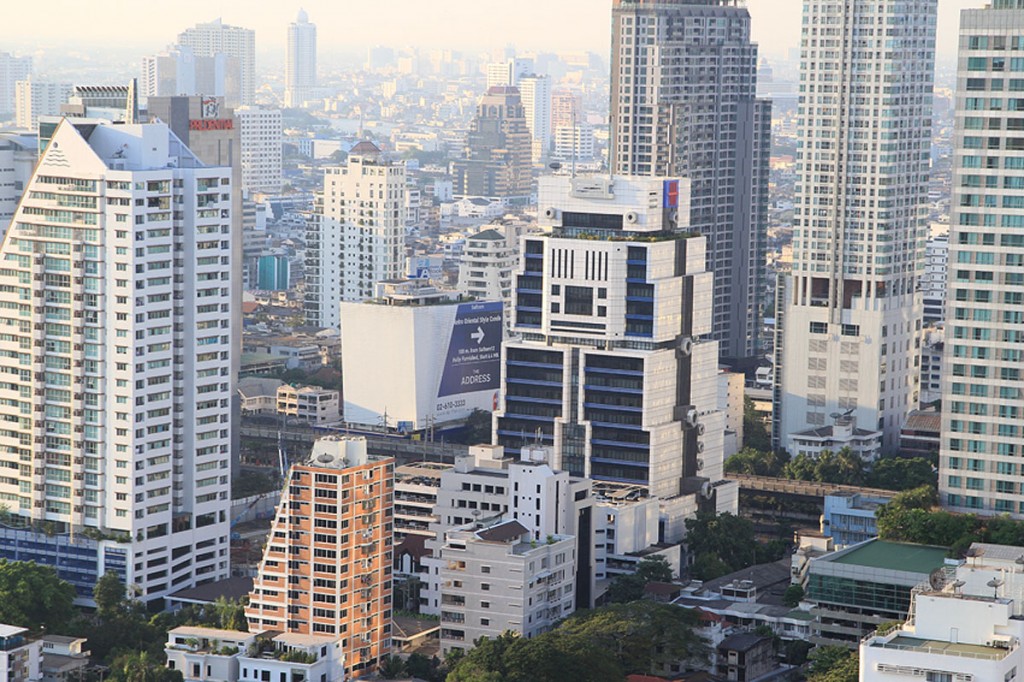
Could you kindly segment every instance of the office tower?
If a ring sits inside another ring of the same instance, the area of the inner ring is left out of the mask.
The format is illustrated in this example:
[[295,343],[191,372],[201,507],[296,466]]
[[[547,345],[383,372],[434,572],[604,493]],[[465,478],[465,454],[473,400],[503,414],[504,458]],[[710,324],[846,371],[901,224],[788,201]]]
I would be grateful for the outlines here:
[[281,191],[283,180],[283,119],[281,110],[261,107],[242,106],[234,111],[240,130],[241,187],[243,191],[250,192],[276,193]]
[[552,133],[551,120],[551,76],[531,74],[522,76],[519,80],[519,88],[527,126],[532,142],[532,160],[536,163],[541,161],[547,154],[550,149]]
[[510,225],[491,225],[472,235],[468,236],[460,258],[458,287],[460,292],[480,300],[503,302],[505,324],[507,329],[511,322],[512,279],[519,260],[519,230]]
[[291,467],[245,614],[251,632],[279,631],[303,634],[341,635],[345,660],[345,673],[357,677],[375,668],[381,658],[391,653],[391,608],[392,496],[394,484],[394,458],[368,455],[365,437],[330,436],[315,441],[308,461]]
[[0,52],[0,116],[9,116],[15,114],[15,84],[19,81],[30,80],[32,73],[32,60],[31,56],[18,57],[6,52]]
[[142,97],[198,96],[222,97],[230,108],[239,107],[243,102],[242,62],[240,58],[223,52],[218,52],[198,57],[190,46],[174,45],[161,53],[143,58],[141,86]]
[[553,467],[596,480],[641,484],[663,499],[701,492],[711,498],[722,473],[724,416],[717,408],[718,343],[700,340],[711,332],[712,274],[705,269],[705,238],[684,232],[689,211],[687,181],[650,177],[583,177],[554,176],[540,178],[540,225],[552,234],[524,237],[515,286],[513,338],[504,343],[501,400],[495,416],[495,442],[514,455],[526,444],[539,442],[553,449]]
[[0,253],[6,267],[0,275],[4,301],[5,350],[21,359],[4,369],[7,378],[0,386],[1,412],[8,428],[0,433],[0,449],[9,474],[0,485],[11,514],[26,523],[0,527],[0,557],[56,564],[59,574],[75,586],[82,601],[89,602],[93,585],[102,573],[113,570],[147,602],[183,588],[227,577],[230,488],[231,402],[235,395],[233,364],[238,332],[231,324],[231,169],[205,166],[162,124],[114,124],[96,119],[69,119],[62,121],[33,175]]
[[[779,295],[776,338],[776,387],[773,439],[778,447],[790,449],[795,434],[816,429],[826,435],[840,421],[854,420],[856,429],[879,434],[883,453],[895,452],[902,422],[918,400],[917,359],[922,310],[917,282],[923,263],[930,148],[936,0],[854,0],[814,0],[805,4],[800,81],[808,87],[800,105],[792,272]],[[886,26],[885,33],[864,34],[867,25]],[[840,45],[853,45],[853,51],[836,49]]]
[[72,91],[72,84],[35,81],[30,79],[15,83],[15,119],[17,127],[33,131],[37,129],[40,116],[54,116],[59,114],[61,105],[68,101]]
[[497,198],[514,203],[528,203],[532,190],[531,161],[531,140],[519,91],[516,87],[496,86],[490,88],[481,99],[467,138],[464,158],[454,161],[455,191],[457,195]]
[[1024,395],[1021,389],[1021,345],[1024,340],[1024,275],[1024,240],[1017,226],[1024,226],[1024,200],[1021,196],[1024,138],[1017,112],[1024,110],[1024,98],[1015,98],[1013,71],[1024,68],[1024,60],[1015,56],[1024,45],[1024,4],[1018,0],[997,0],[984,9],[964,10],[961,15],[955,120],[954,184],[949,245],[949,273],[942,375],[942,417],[939,468],[940,503],[951,510],[1024,517],[1024,470],[1021,466]]
[[708,237],[708,265],[715,278],[713,334],[723,358],[745,358],[759,354],[760,289],[763,278],[767,215],[768,160],[770,155],[770,102],[756,99],[757,46],[750,41],[750,19],[747,9],[730,0],[613,0],[613,16],[610,163],[616,173],[690,178],[691,186],[690,228]]
[[316,25],[308,21],[308,16],[305,11],[300,9],[296,22],[291,23],[288,28],[285,79],[285,107],[300,107],[312,94],[312,89],[316,87],[317,77],[317,50]]
[[[237,79],[240,83],[240,105],[252,105],[255,101],[255,31],[225,24],[219,18],[211,22],[197,25],[179,34],[177,46],[189,48],[196,58],[207,58],[223,55],[237,59],[237,69],[232,73],[224,75],[225,79]],[[201,92],[193,93],[170,92],[161,94],[210,94]],[[228,100],[229,106],[236,106],[235,102]],[[226,66],[232,65],[228,61]]]

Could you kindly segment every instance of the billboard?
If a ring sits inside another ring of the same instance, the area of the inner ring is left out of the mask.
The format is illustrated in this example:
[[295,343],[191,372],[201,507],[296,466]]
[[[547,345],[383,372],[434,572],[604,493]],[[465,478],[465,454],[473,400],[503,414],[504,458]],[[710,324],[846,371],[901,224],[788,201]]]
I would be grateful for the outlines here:
[[451,335],[438,390],[438,412],[443,412],[458,405],[446,406],[444,398],[483,391],[493,392],[500,388],[501,346],[503,331],[503,304],[499,301],[494,302],[470,303],[459,304],[453,323]]

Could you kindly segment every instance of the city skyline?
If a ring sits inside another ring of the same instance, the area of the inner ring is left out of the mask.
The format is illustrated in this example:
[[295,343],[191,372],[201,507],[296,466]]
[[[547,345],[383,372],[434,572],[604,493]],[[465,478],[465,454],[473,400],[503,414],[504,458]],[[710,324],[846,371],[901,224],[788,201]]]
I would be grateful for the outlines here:
[[[20,4],[4,9],[7,19],[0,28],[0,43],[5,49],[32,50],[102,45],[133,47],[164,46],[173,42],[176,32],[193,23],[210,21],[220,16],[224,21],[256,30],[259,52],[283,53],[286,46],[285,28],[302,8],[321,26],[320,49],[325,53],[361,49],[375,44],[498,50],[510,42],[523,50],[562,51],[590,50],[606,55],[610,47],[610,0],[595,4],[592,0],[562,0],[556,4],[527,0],[503,8],[462,0],[453,0],[444,13],[434,11],[433,5],[406,0],[341,6],[321,0],[282,4],[256,10],[239,0],[222,0],[214,5],[188,0],[170,5],[148,5],[116,2],[109,12],[117,21],[97,21],[96,7],[62,0],[44,5]],[[760,44],[763,56],[785,56],[799,44],[801,0],[746,0],[752,19],[753,40]],[[940,0],[938,14],[937,57],[940,61],[955,58],[959,10],[983,7],[985,0]],[[81,25],[91,26],[89,42],[76,42],[82,38]],[[562,28],[570,21],[575,29],[569,36]],[[357,33],[348,29],[356,24],[361,28]],[[448,21],[451,16],[460,16],[460,22]],[[31,38],[23,29],[32,25]],[[538,22],[538,17],[549,17],[549,21]],[[428,42],[421,41],[421,36],[431,36]]]

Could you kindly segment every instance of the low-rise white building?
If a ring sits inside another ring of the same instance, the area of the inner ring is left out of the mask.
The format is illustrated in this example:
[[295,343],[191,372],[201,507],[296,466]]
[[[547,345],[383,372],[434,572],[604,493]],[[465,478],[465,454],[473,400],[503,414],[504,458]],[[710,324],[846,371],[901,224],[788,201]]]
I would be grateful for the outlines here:
[[835,424],[813,428],[790,434],[793,456],[801,454],[813,457],[817,457],[826,451],[835,452],[848,448],[867,462],[872,462],[880,456],[882,447],[882,431],[858,428],[854,419],[846,416],[840,416],[835,419]]
[[38,640],[28,640],[27,636],[29,632],[28,628],[4,624],[0,624],[0,681],[5,682],[34,682],[40,679],[42,642]]
[[261,634],[204,627],[182,626],[169,631],[165,650],[168,668],[182,672],[185,682],[344,682],[344,656],[342,648],[343,639],[337,637],[288,633],[273,633]]
[[550,630],[556,622],[570,615],[575,609],[575,537],[552,534],[538,541],[526,526],[515,519],[489,524],[474,522],[447,532],[440,556],[442,562],[441,627],[440,642],[443,653],[468,649],[480,636],[497,637],[508,630],[528,638]]
[[932,573],[929,580],[914,589],[911,614],[902,626],[866,637],[860,644],[860,682],[900,682],[911,679],[964,682],[1008,681],[1017,679],[1024,666],[1024,572],[1021,547],[974,543],[967,552],[967,559],[956,566]]
[[340,391],[314,386],[293,386],[286,384],[279,387],[276,392],[277,408],[278,414],[289,416],[313,424],[321,424],[340,421]]

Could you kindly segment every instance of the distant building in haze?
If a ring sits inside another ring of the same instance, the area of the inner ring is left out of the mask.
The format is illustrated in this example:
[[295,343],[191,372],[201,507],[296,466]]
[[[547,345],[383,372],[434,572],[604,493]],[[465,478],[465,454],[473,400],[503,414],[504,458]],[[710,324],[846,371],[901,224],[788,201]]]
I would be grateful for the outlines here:
[[307,13],[300,9],[296,21],[288,26],[285,77],[285,107],[301,107],[303,102],[310,98],[317,81],[317,32],[316,25],[309,22]]

